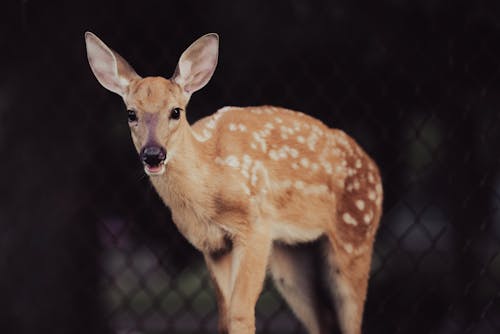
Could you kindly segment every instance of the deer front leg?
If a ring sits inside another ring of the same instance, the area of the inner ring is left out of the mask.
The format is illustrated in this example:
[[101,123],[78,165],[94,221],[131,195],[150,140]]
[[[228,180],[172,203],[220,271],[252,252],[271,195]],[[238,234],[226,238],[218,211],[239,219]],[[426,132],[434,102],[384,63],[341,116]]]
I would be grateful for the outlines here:
[[218,330],[220,334],[228,334],[228,306],[230,301],[231,291],[232,256],[232,252],[229,252],[217,258],[210,254],[205,254],[205,259],[214,287],[216,295],[218,308]]
[[255,333],[255,306],[261,291],[265,277],[267,264],[272,242],[269,231],[265,229],[252,226],[253,230],[244,237],[235,240],[234,248],[232,256],[232,275],[233,287],[228,311],[229,329],[229,334],[251,334]]

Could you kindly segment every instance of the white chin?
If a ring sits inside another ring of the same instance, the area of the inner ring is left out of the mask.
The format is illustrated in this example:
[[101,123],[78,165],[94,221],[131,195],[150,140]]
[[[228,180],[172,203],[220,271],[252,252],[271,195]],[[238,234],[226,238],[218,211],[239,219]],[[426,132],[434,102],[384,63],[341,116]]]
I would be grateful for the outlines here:
[[164,174],[165,170],[165,165],[163,164],[157,167],[152,167],[144,166],[144,169],[145,173],[151,176],[156,176]]

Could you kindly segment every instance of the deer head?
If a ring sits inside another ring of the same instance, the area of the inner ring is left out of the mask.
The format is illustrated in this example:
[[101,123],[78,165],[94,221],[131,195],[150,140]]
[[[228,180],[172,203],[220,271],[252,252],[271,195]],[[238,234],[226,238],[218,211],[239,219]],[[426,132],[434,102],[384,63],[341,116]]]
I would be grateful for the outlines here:
[[175,154],[182,154],[179,150],[182,133],[190,130],[185,113],[191,94],[205,86],[213,75],[217,64],[218,54],[218,35],[213,33],[202,36],[183,52],[178,62],[177,67],[172,77],[168,79],[161,77],[140,77],[128,63],[118,54],[101,41],[97,36],[90,32],[86,32],[85,37],[88,60],[93,73],[102,86],[122,97],[126,107],[131,134],[135,146],[138,152],[146,173],[150,175],[162,175],[165,171],[165,166]]

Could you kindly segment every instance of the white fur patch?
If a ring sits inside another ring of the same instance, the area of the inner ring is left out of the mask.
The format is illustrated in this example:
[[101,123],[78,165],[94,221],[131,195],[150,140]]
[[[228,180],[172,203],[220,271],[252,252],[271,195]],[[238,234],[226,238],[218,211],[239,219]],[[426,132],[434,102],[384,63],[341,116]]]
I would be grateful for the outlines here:
[[253,135],[253,137],[257,143],[259,143],[261,147],[261,149],[265,154],[267,151],[267,144],[265,140],[258,134],[260,133],[254,132]]
[[331,164],[329,162],[325,161],[324,161],[322,162],[321,163],[321,164],[325,170],[327,174],[331,174],[333,173],[333,169]]
[[227,165],[234,168],[238,168],[240,165],[240,163],[237,157],[233,155],[229,155],[231,156],[226,157],[225,161],[226,165]]
[[207,122],[206,127],[210,129],[214,129],[216,125],[217,122],[216,121],[213,117],[212,119],[211,119]]
[[376,199],[376,195],[375,191],[371,190],[369,190],[368,197],[371,201],[375,201]]
[[355,226],[357,225],[357,221],[348,213],[346,213],[348,212],[344,213],[342,217],[344,221],[346,224]]
[[299,180],[300,181],[295,181],[295,185],[294,183],[295,188],[300,190],[303,189],[304,189],[304,182]]
[[301,242],[305,242],[315,240],[322,234],[323,234],[323,230],[318,228],[304,227],[299,227],[293,224],[289,223],[276,222],[272,224],[272,228],[271,232],[273,240],[277,240],[292,244],[293,243]]
[[371,223],[373,217],[373,213],[371,210],[370,212],[365,214],[363,218],[364,221],[367,225]]
[[315,150],[315,146],[318,140],[318,136],[317,133],[314,132],[313,131],[307,139],[307,145],[310,150],[313,151]]
[[266,128],[271,130],[275,128],[273,124],[269,122],[268,121],[265,125],[265,129]]

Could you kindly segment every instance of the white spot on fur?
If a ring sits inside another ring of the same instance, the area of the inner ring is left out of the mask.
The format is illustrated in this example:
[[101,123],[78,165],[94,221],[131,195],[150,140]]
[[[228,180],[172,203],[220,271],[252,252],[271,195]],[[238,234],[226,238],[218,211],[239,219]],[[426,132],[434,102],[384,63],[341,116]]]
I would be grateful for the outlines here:
[[250,165],[252,160],[250,156],[246,154],[245,155],[244,153],[243,158],[244,165]]
[[315,146],[318,140],[318,135],[314,132],[313,131],[307,139],[307,144],[310,150],[313,151],[315,150]]
[[265,125],[265,129],[266,128],[271,130],[275,128],[273,124],[269,122],[268,121]]
[[305,143],[305,138],[302,136],[298,136],[297,139],[298,142],[301,143]]
[[336,147],[332,149],[332,154],[336,156],[340,156],[341,154],[341,152],[339,148]]
[[213,118],[209,120],[206,125],[207,128],[214,129],[217,122],[215,122],[217,121]]
[[342,217],[344,221],[346,224],[355,226],[357,225],[357,221],[348,213],[346,213],[348,212],[344,213]]
[[269,157],[273,160],[277,160],[279,159],[278,152],[274,150],[270,150],[269,153]]
[[309,160],[306,158],[302,158],[300,159],[300,163],[304,168],[308,168],[309,166]]
[[358,169],[360,169],[362,167],[362,163],[360,159],[357,159],[355,163],[355,167]]
[[359,190],[360,188],[360,182],[358,180],[354,180],[353,182],[353,186],[355,190]]
[[297,162],[293,162],[292,164],[292,168],[296,170],[297,168],[298,170],[299,166]]
[[295,188],[301,190],[299,189],[304,189],[304,182],[299,180],[300,181],[295,181],[295,185],[294,183]]
[[321,163],[321,164],[325,170],[327,174],[331,174],[333,173],[333,169],[331,164],[329,162],[325,161],[324,161],[322,162]]
[[291,187],[292,185],[292,181],[287,179],[287,180],[282,181],[277,183],[277,185],[276,186],[281,189],[286,189]]
[[365,202],[362,200],[357,200],[355,203],[357,208],[361,211],[363,211],[365,207]]
[[376,195],[375,191],[371,190],[370,190],[368,194],[368,197],[371,201],[375,201],[376,199]]
[[367,225],[371,223],[373,217],[373,213],[371,210],[370,212],[365,214],[363,218],[365,223],[366,225],[367,223]]
[[267,146],[266,141],[262,138],[261,137],[258,133],[254,132],[253,135],[253,137],[257,143],[259,143],[263,152],[266,153],[267,151]]
[[243,184],[242,183],[243,192],[244,190],[245,194],[250,195],[251,193],[251,192],[247,185]]
[[243,155],[242,161],[241,172],[245,178],[249,178],[250,177],[249,173],[249,169],[252,161],[251,157],[249,155],[245,154],[246,155]]
[[204,128],[202,136],[194,131],[193,130],[193,134],[196,140],[200,142],[202,142],[206,141],[211,138],[211,132]]
[[240,164],[238,158],[236,156],[232,155],[231,155],[227,157],[226,157],[225,161],[226,165],[227,165],[234,168],[238,168]]
[[217,111],[215,115],[214,115],[217,119],[221,117],[222,115],[223,114],[232,109],[242,109],[239,107],[229,106],[225,106]]
[[206,129],[204,129],[203,132],[203,136],[207,139],[211,138],[212,134],[211,132]]
[[236,131],[237,129],[237,125],[233,123],[230,123],[229,126],[229,130],[232,131]]
[[247,131],[247,127],[243,124],[239,124],[238,127],[241,132],[245,132]]
[[326,185],[322,184],[318,185],[310,185],[306,186],[303,190],[304,193],[310,195],[315,195],[324,194],[328,192],[328,188]]
[[311,169],[315,172],[318,171],[319,167],[320,166],[316,163],[312,163],[311,165]]
[[382,194],[382,187],[380,183],[379,182],[376,186],[376,191],[379,195]]
[[[261,161],[255,161],[251,171],[251,183],[254,187],[258,185],[257,182],[259,181],[258,176],[259,173],[262,176],[267,177],[267,170],[264,166]],[[258,186],[262,187],[266,187],[268,183],[267,179],[265,179],[260,181]],[[266,191],[266,189],[261,189],[261,191]],[[264,184],[261,184],[263,180]]]
[[283,122],[281,118],[279,117],[275,117],[275,119],[276,123],[282,124],[281,123]]
[[374,181],[374,177],[372,173],[368,173],[368,179],[369,183],[374,184],[375,180]]
[[348,243],[344,245],[344,249],[347,253],[351,254],[353,252],[353,248],[352,244]]

